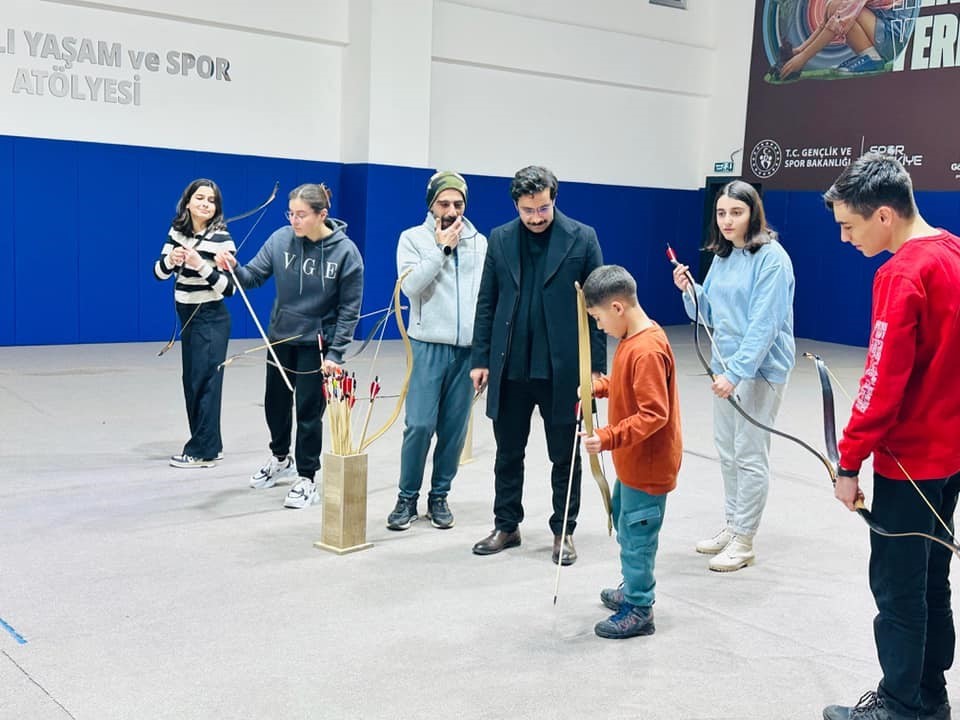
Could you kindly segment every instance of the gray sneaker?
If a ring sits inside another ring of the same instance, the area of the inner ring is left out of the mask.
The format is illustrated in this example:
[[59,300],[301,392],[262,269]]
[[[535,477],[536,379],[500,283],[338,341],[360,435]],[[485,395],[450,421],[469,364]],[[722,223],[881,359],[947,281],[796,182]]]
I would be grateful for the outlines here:
[[398,531],[406,530],[410,528],[412,523],[418,519],[417,510],[417,505],[418,495],[411,498],[402,496],[398,496],[395,508],[388,516],[386,525],[387,529]]
[[868,691],[862,696],[855,706],[847,706],[831,705],[823,709],[823,720],[912,720],[917,717],[915,714],[908,716],[893,710],[885,705],[882,697],[875,691]]
[[218,464],[216,459],[207,459],[195,458],[188,455],[183,454],[170,457],[169,465],[176,468],[205,468],[214,467]]
[[440,529],[448,529],[453,527],[455,523],[454,516],[450,510],[445,496],[438,496],[428,498],[428,508],[426,517],[431,520],[433,526]]

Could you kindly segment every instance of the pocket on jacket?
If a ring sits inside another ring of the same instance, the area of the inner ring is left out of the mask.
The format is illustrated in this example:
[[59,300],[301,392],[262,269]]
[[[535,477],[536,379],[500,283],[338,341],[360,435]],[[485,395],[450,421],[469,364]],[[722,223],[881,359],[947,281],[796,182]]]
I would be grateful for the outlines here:
[[320,326],[320,320],[288,309],[280,308],[271,322],[270,334],[272,340],[282,340],[293,336],[300,335],[295,342],[299,344],[303,344],[316,341],[316,337]]

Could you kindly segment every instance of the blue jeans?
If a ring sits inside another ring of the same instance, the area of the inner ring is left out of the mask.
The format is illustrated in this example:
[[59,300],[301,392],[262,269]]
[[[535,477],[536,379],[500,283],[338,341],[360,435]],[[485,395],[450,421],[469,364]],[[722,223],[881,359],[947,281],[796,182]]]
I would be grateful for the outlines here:
[[401,454],[399,496],[407,498],[417,497],[422,485],[427,456],[433,436],[438,437],[434,452],[430,497],[446,497],[457,472],[472,406],[473,388],[470,373],[471,348],[435,343],[428,343],[411,339],[414,362],[405,408],[405,424]]
[[622,573],[624,582],[623,591],[626,601],[634,605],[646,607],[652,606],[655,601],[655,582],[654,572],[656,555],[666,502],[666,495],[652,495],[640,490],[624,485],[618,480],[614,486],[612,497],[612,510],[620,551]]
[[[878,689],[887,704],[903,714],[930,712],[948,699],[944,672],[953,664],[955,645],[955,631],[952,613],[949,573],[952,553],[941,545],[916,537],[887,538],[871,532],[870,585],[878,610],[874,623],[874,636],[883,677]],[[945,532],[909,481],[889,479],[875,473],[872,514],[878,523],[891,532],[919,531],[946,538]],[[919,481],[917,485],[953,532],[953,517],[960,491],[959,473],[951,477]]]

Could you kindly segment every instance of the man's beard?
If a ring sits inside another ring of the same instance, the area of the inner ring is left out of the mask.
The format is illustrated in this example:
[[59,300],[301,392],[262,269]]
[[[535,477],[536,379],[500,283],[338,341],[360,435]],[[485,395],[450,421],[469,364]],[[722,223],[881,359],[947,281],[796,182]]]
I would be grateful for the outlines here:
[[457,220],[458,216],[455,215],[450,217],[446,217],[446,216],[441,219],[441,229],[446,229],[450,227]]

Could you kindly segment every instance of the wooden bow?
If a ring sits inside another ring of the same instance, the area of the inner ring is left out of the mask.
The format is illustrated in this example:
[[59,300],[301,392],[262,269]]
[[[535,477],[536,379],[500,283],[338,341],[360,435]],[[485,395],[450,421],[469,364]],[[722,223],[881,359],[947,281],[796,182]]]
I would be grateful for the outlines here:
[[[583,404],[583,432],[588,436],[594,434],[594,424],[591,410],[594,403],[592,376],[592,364],[589,325],[585,299],[579,282],[574,283],[577,295],[578,335],[580,397]],[[589,459],[590,469],[600,491],[607,520],[608,534],[612,534],[613,527],[611,493],[610,487],[600,462],[599,454],[590,454]]]
[[[402,315],[401,294],[401,283],[408,273],[412,271],[412,268],[397,278],[394,289],[392,303],[398,329],[404,344],[406,359],[406,372],[395,408],[386,422],[377,430],[367,438],[362,438],[358,448],[358,453],[363,453],[367,447],[388,431],[398,418],[403,407],[408,390],[413,367],[413,356],[412,347]],[[374,375],[376,360],[383,337],[381,333],[374,359],[371,364],[370,375]]]

